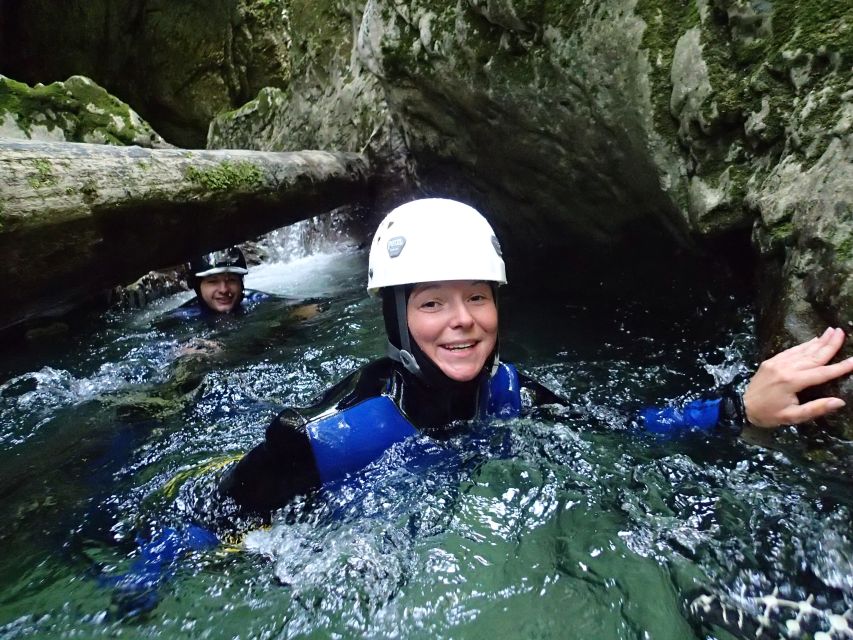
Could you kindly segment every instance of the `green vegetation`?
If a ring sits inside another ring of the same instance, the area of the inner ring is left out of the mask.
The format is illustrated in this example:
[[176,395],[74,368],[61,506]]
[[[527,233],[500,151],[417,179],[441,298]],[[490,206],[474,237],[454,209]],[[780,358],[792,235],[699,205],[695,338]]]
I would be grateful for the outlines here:
[[53,174],[50,162],[44,159],[37,159],[32,161],[36,173],[29,175],[27,179],[29,185],[34,189],[38,189],[44,187],[52,186],[56,184],[56,178]]
[[291,72],[293,77],[313,77],[321,81],[325,80],[328,70],[336,68],[335,60],[342,57],[348,59],[352,44],[352,19],[338,3],[318,2],[314,0],[290,0],[285,29],[292,38],[292,45],[289,50],[292,68]]
[[692,0],[639,0],[634,11],[647,23],[641,46],[647,50],[650,67],[651,99],[653,104],[655,124],[659,131],[674,139],[678,129],[677,122],[670,112],[670,97],[672,93],[672,86],[670,75],[677,40],[688,30],[698,25],[700,21],[697,3]]
[[156,135],[146,124],[134,125],[130,107],[87,78],[75,75],[64,82],[56,82],[49,85],[38,84],[32,87],[5,77],[0,76],[0,115],[6,113],[15,114],[18,126],[30,137],[35,126],[45,127],[48,131],[61,130],[66,140],[77,142],[96,140],[110,144],[123,145],[134,144],[140,135],[150,140],[156,139]]
[[241,161],[233,162],[225,160],[217,166],[207,169],[200,169],[196,167],[189,167],[185,174],[187,179],[210,190],[236,190],[243,188],[259,186],[263,183],[263,172],[258,166],[250,162]]
[[[832,88],[802,124],[817,136],[834,126],[846,77],[832,72],[849,68],[853,39],[853,5],[839,0],[817,0],[805,4],[794,0],[775,0],[755,16],[740,17],[735,11],[730,14],[725,10],[734,2],[711,3],[702,27],[703,58],[707,66],[713,92],[706,102],[705,118],[713,126],[705,134],[712,137],[737,132],[750,113],[761,111],[762,99],[769,98],[771,109],[765,120],[767,128],[762,136],[763,145],[780,147],[784,142],[784,126],[792,115],[794,98],[813,88],[827,86]],[[672,85],[669,75],[675,43],[686,30],[699,24],[699,16],[693,1],[639,0],[636,10],[648,24],[643,41],[653,65],[652,82],[657,124],[671,130],[674,123],[668,113]],[[790,78],[791,70],[803,68],[803,84],[797,88]],[[805,140],[801,149],[807,148],[811,140]]]
[[795,229],[793,222],[789,220],[772,226],[768,230],[768,231],[773,241],[783,243],[789,240],[793,236]]
[[853,259],[853,238],[847,237],[835,248],[835,254],[839,260],[846,263]]

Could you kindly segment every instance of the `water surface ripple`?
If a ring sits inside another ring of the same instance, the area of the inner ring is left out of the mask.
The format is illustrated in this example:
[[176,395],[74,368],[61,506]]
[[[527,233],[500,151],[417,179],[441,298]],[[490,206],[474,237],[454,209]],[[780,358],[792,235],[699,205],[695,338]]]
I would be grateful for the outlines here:
[[[213,491],[222,469],[260,439],[266,424],[284,404],[304,404],[325,387],[383,351],[378,305],[361,292],[364,254],[348,252],[266,267],[255,280],[285,296],[328,298],[328,310],[303,324],[284,321],[285,305],[274,305],[242,321],[173,326],[160,322],[180,296],[143,311],[110,314],[57,348],[10,355],[0,387],[0,488],[2,492],[0,638],[654,638],[853,638],[853,549],[849,476],[851,445],[824,434],[821,444],[790,429],[758,443],[722,435],[689,434],[669,441],[638,432],[632,412],[647,403],[679,401],[751,370],[753,325],[749,309],[736,301],[654,313],[628,306],[616,313],[589,306],[545,305],[531,313],[531,303],[510,292],[504,299],[504,355],[569,399],[574,407],[553,421],[526,419],[480,427],[441,443],[422,436],[397,445],[363,471],[283,509],[267,528],[235,519]],[[188,553],[156,590],[154,607],[132,615],[111,581],[132,567],[141,539],[194,520],[214,527],[229,541],[215,550]],[[222,345],[215,354],[180,355],[190,340],[202,338]]]

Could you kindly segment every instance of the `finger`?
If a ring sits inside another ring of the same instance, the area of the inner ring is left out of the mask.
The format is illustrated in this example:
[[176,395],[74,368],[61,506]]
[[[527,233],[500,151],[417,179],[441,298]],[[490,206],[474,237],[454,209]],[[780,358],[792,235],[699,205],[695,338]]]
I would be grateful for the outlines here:
[[815,337],[809,340],[794,346],[788,349],[787,352],[791,352],[796,353],[803,351],[808,350],[816,346],[820,343],[825,340],[827,335],[830,330],[828,328],[821,336]]
[[820,347],[826,340],[831,330],[829,328],[819,337],[812,338],[812,339],[789,348],[776,354],[772,359],[777,360],[785,360],[798,358]]
[[790,353],[785,352],[785,358],[779,360],[794,369],[799,370],[808,369],[826,364],[837,354],[844,342],[845,338],[844,332],[839,329],[830,329],[818,338],[798,346],[802,348]]
[[809,349],[809,355],[821,364],[824,364],[833,358],[844,343],[845,336],[843,331],[839,329],[830,329]]
[[837,340],[839,335],[843,336],[843,332],[838,333],[841,331],[834,328],[827,328],[820,336],[805,343],[804,342],[805,347],[804,351],[813,352],[817,351],[823,348]]
[[838,363],[830,365],[820,366],[799,371],[793,377],[792,381],[797,390],[824,383],[839,377],[853,372],[853,358],[849,358]]
[[799,424],[820,417],[844,407],[846,403],[839,398],[833,397],[827,397],[811,401],[801,405],[791,405],[779,414],[782,424]]

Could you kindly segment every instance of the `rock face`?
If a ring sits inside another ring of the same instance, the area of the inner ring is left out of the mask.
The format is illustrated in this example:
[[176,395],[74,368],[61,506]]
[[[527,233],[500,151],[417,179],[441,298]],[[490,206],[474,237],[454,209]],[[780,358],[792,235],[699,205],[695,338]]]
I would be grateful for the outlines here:
[[[283,88],[270,87],[262,89],[254,99],[236,110],[219,114],[210,125],[208,148],[245,148],[266,150],[299,149],[307,148],[363,152],[371,144],[375,149],[388,142],[390,117],[378,79],[365,69],[357,55],[356,40],[362,17],[359,3],[342,4],[325,2],[287,2],[277,27],[290,41],[288,64],[290,71],[288,85]],[[377,155],[388,155],[387,149]]]
[[0,330],[35,316],[58,312],[119,282],[131,280],[148,270],[174,265],[194,255],[231,245],[270,230],[368,198],[369,168],[365,159],[357,154],[318,152],[270,153],[247,151],[218,151],[150,150],[134,147],[46,142],[6,142],[0,146],[0,251],[4,258],[0,270],[7,302],[0,311]]
[[3,3],[0,24],[0,53],[4,73],[29,83],[63,79],[76,73],[90,77],[138,110],[171,143],[190,148],[203,146],[209,122],[216,113],[246,103],[264,86],[286,87],[289,81],[288,34],[280,28],[284,6],[273,0],[188,0],[176,3],[169,0],[70,0],[59,3],[48,0]]
[[853,12],[846,3],[821,3],[820,8],[785,0],[750,2],[735,0],[673,4],[631,0],[598,3],[533,0],[476,1],[453,4],[369,0],[360,34],[361,56],[382,81],[391,109],[401,126],[423,185],[434,188],[451,182],[505,219],[522,219],[525,225],[514,225],[513,234],[528,232],[522,243],[590,241],[610,246],[641,228],[657,227],[679,237],[709,237],[752,226],[765,182],[781,163],[815,163],[833,141],[849,135],[851,33]]
[[[654,127],[655,112],[651,100],[650,64],[642,45],[646,24],[629,1],[601,3],[561,2],[469,2],[453,4],[422,2],[396,3],[370,0],[359,37],[361,57],[382,82],[391,109],[399,123],[414,161],[417,178],[424,190],[451,192],[493,213],[516,268],[530,263],[530,251],[573,258],[597,254],[603,246],[612,250],[629,237],[637,243],[688,243],[689,225],[662,183],[678,180],[677,157],[669,141],[661,140]],[[580,263],[568,264],[567,271],[579,269]]]

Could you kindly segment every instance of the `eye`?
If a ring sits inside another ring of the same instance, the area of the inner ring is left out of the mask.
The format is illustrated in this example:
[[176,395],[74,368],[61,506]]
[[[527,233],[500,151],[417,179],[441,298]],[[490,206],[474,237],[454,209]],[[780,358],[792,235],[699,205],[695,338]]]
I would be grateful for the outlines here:
[[484,292],[475,292],[469,296],[468,300],[473,303],[484,303],[488,302],[492,300],[492,296],[488,293]]
[[428,300],[420,303],[419,308],[429,310],[435,310],[439,308],[440,304],[437,300]]

